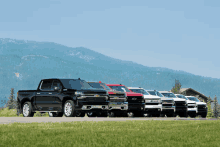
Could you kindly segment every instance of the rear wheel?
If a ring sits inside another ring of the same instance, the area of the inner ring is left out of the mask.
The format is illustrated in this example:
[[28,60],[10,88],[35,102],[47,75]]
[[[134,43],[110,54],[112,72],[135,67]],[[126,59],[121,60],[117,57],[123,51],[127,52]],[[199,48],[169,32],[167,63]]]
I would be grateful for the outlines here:
[[34,116],[34,112],[32,112],[32,107],[31,102],[25,102],[23,105],[22,110],[23,116],[26,117],[33,117]]
[[67,100],[64,104],[64,115],[67,117],[72,117],[76,116],[75,105],[73,101],[71,100]]
[[202,118],[206,118],[207,114],[208,113],[202,113],[201,116]]
[[179,116],[182,117],[187,117],[187,112],[183,112],[179,113]]

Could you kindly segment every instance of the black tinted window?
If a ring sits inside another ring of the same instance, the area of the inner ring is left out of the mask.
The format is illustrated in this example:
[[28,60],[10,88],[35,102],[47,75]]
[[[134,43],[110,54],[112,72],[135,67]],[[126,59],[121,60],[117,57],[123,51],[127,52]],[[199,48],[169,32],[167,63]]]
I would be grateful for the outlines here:
[[43,81],[43,82],[41,86],[41,90],[52,90],[52,81],[50,80],[47,80]]
[[54,89],[54,87],[60,87],[58,88],[62,89],[61,83],[57,80],[55,80],[53,81],[53,85],[52,89]]
[[77,89],[75,90],[87,89],[92,88],[87,82],[83,80],[71,79],[60,79],[64,87],[68,89]]

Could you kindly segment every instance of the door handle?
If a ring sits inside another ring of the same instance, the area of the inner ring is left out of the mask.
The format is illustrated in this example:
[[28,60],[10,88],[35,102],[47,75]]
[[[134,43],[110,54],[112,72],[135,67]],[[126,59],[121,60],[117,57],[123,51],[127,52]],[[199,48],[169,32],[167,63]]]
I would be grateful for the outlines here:
[[48,94],[53,94],[51,93],[50,93]]
[[41,94],[39,93],[38,93],[36,94]]

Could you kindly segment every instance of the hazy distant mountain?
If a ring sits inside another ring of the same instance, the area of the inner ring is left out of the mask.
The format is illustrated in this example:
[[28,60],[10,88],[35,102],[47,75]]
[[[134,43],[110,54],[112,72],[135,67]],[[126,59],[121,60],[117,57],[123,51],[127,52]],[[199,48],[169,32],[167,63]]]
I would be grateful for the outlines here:
[[[22,90],[36,89],[40,80],[43,78],[79,78],[89,81],[101,81],[107,83],[121,83],[130,86],[136,86],[148,89],[169,90],[174,86],[175,79],[178,79],[181,83],[183,88],[191,87],[207,96],[211,95],[212,99],[216,94],[220,101],[220,79],[209,78],[195,75],[182,71],[177,71],[165,68],[144,66],[130,61],[124,61],[106,56],[91,50],[82,47],[76,48],[67,47],[59,44],[48,42],[42,42],[28,41],[9,39],[0,39],[0,99],[3,100],[9,96],[10,92],[10,88],[15,88],[15,92]],[[1,107],[4,104],[0,104]]]

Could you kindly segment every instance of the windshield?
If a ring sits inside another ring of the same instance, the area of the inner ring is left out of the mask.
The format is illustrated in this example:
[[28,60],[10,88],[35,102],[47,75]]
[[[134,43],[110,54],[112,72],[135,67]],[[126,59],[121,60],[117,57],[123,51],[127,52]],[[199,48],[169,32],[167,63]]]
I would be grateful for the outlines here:
[[188,98],[183,95],[177,95],[178,98],[182,98],[188,100]]
[[117,91],[126,92],[131,92],[127,87],[123,86],[109,86],[110,88]]
[[162,94],[157,91],[146,91],[151,95],[156,95],[154,96],[164,97]]
[[130,89],[132,92],[139,93],[146,95],[148,95],[150,94],[146,91],[142,89]]
[[165,97],[173,98],[177,98],[176,97],[173,93],[162,93]]
[[77,89],[75,90],[87,89],[92,88],[85,80],[71,79],[60,79],[63,84],[65,88],[70,89]]
[[200,102],[196,97],[188,97],[188,99],[193,101]]
[[106,84],[102,83],[87,83],[94,88],[97,88],[106,90],[111,91],[111,90]]

